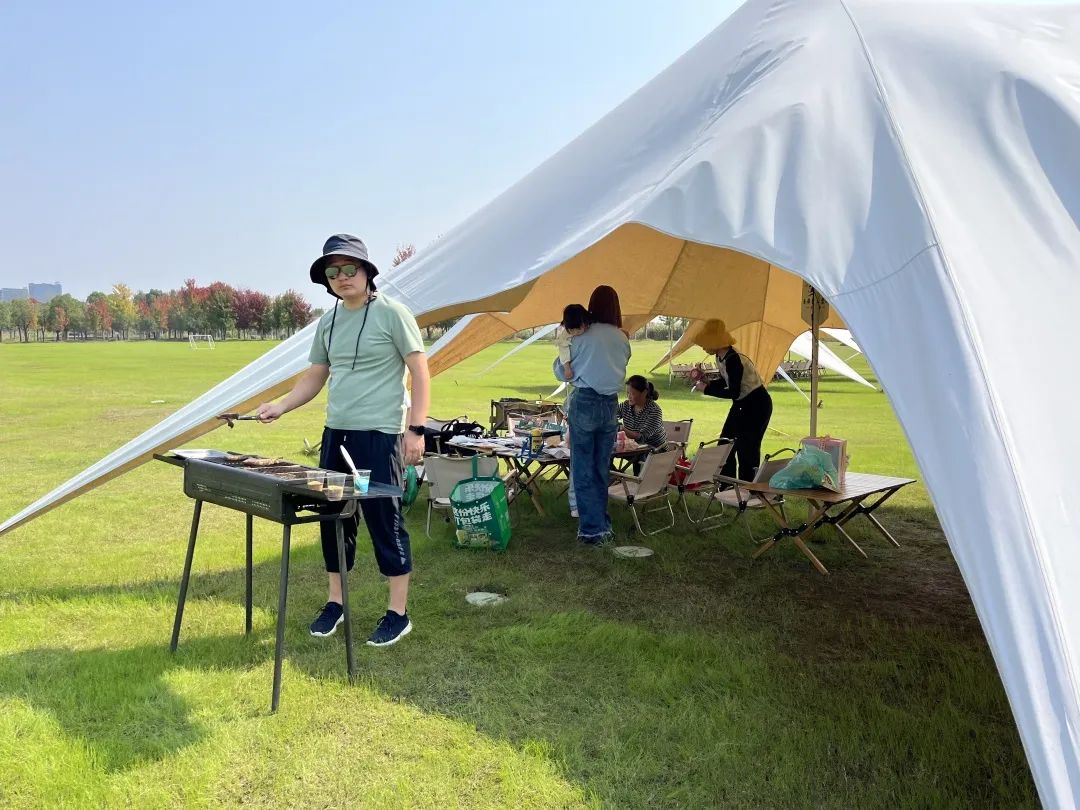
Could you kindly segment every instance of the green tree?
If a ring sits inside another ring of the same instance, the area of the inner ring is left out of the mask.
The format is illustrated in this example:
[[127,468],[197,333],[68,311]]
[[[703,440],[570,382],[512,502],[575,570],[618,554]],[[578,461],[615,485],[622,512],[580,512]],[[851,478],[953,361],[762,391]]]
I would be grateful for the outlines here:
[[50,331],[55,333],[57,342],[65,338],[68,326],[68,314],[57,296],[46,305],[45,314],[43,325]]
[[87,329],[85,307],[83,303],[69,294],[65,293],[51,299],[44,309],[46,324],[49,330],[57,333],[57,340],[66,339],[68,333],[76,333],[85,337]]
[[11,311],[9,302],[0,301],[0,342],[3,338],[3,330],[5,329],[12,330],[11,315]]
[[11,303],[11,321],[13,326],[20,334],[22,342],[30,342],[29,333],[37,330],[37,321],[36,304],[29,299],[19,299]]
[[227,337],[227,333],[236,326],[235,307],[236,291],[225,283],[216,282],[207,288],[207,294],[204,305],[207,325],[211,333],[223,340]]

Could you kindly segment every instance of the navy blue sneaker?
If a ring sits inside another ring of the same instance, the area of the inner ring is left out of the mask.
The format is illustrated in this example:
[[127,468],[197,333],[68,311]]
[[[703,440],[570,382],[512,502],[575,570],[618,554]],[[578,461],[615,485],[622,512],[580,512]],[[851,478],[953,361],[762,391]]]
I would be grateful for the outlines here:
[[334,634],[337,628],[344,621],[343,609],[341,604],[334,602],[327,602],[310,626],[310,635],[317,637],[328,637]]
[[380,647],[393,645],[412,630],[412,625],[407,613],[403,616],[391,610],[387,610],[386,614],[380,618],[374,631],[368,639],[367,645]]

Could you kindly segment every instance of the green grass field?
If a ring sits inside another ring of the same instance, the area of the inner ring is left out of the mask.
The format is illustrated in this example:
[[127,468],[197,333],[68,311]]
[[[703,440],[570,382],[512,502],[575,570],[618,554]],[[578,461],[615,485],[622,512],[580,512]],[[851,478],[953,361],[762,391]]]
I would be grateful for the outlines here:
[[[853,532],[871,557],[866,561],[829,531],[814,549],[833,573],[821,577],[790,544],[751,562],[753,546],[742,525],[700,535],[678,528],[648,540],[656,556],[631,561],[575,544],[575,524],[551,491],[543,519],[525,499],[514,504],[514,537],[505,555],[454,551],[442,523],[425,539],[422,507],[410,514],[416,570],[410,604],[416,630],[403,643],[383,651],[360,646],[358,683],[346,682],[343,639],[312,640],[306,626],[326,595],[316,529],[301,526],[294,538],[282,710],[268,714],[281,529],[256,521],[255,633],[243,636],[243,516],[214,506],[205,508],[180,649],[170,656],[168,644],[191,511],[177,469],[154,462],[0,538],[0,806],[511,807],[1023,807],[1038,803],[1007,701],[964,586],[922,485],[906,489],[879,513],[904,547],[897,550],[861,526]],[[180,407],[270,347],[270,343],[228,342],[209,352],[178,343],[0,345],[0,515],[7,517]],[[849,438],[854,470],[919,476],[885,395],[832,377],[823,382],[820,431]],[[550,393],[550,347],[533,346],[484,376],[475,375],[506,350],[497,345],[434,381],[434,415],[468,414],[484,424],[492,397]],[[242,423],[195,444],[302,458],[302,440],[319,438],[323,403],[318,401],[270,426]],[[728,405],[696,396],[657,375],[667,418],[695,418],[692,442],[716,436]],[[363,637],[385,608],[385,587],[364,544],[352,585],[354,622]],[[781,383],[766,451],[791,444],[807,432],[807,401]],[[501,590],[511,598],[495,608],[472,608],[463,596],[476,589]],[[630,370],[647,371],[667,344],[637,343]],[[750,523],[760,537],[770,526],[756,513]],[[623,537],[630,521],[615,515]]]

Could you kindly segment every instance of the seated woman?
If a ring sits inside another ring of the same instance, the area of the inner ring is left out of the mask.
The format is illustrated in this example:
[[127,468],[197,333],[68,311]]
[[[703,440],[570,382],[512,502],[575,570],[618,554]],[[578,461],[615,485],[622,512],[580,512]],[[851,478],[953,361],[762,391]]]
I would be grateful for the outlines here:
[[627,398],[619,407],[617,414],[622,423],[623,429],[627,437],[641,444],[647,445],[655,449],[665,444],[666,438],[663,426],[663,411],[656,403],[659,396],[653,384],[640,375],[633,375],[626,381],[626,392]]

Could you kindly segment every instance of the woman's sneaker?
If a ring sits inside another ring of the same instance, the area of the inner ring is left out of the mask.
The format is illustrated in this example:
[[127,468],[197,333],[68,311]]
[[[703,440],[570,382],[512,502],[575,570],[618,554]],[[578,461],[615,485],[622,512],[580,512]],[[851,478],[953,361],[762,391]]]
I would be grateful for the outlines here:
[[387,610],[386,614],[379,620],[375,629],[367,641],[367,645],[379,647],[393,645],[412,630],[412,625],[407,613],[403,616],[391,610]]
[[310,635],[317,637],[327,637],[333,635],[337,628],[344,621],[343,609],[341,604],[334,602],[327,602],[310,626]]

